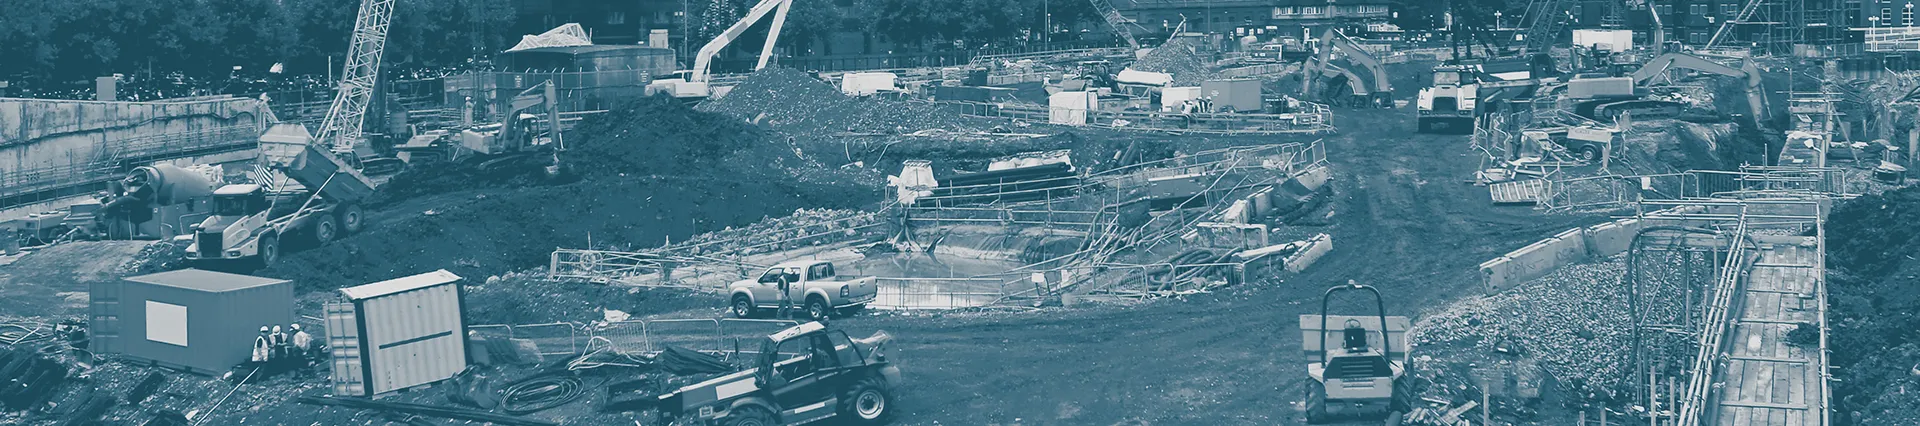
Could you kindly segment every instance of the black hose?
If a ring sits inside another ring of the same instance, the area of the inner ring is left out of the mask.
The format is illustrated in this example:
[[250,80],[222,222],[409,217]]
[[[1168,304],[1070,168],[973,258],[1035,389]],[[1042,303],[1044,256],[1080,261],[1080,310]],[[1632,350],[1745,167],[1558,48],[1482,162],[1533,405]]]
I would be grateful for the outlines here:
[[506,412],[516,415],[522,415],[546,410],[570,403],[585,394],[585,387],[582,380],[570,374],[560,373],[548,373],[527,378],[509,385],[503,390],[504,394],[500,406]]

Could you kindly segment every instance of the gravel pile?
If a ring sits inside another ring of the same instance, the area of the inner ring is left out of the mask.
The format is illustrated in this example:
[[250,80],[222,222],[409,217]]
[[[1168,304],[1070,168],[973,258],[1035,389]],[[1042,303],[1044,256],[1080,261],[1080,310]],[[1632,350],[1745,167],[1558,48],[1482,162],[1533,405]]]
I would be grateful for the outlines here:
[[852,98],[841,93],[837,88],[804,72],[782,67],[770,67],[758,71],[720,98],[704,103],[697,108],[702,111],[719,113],[764,124],[774,129],[796,134],[813,134],[821,132],[886,133],[907,133],[932,128],[949,128],[959,126],[959,117],[941,110],[933,104],[897,102],[873,98]]
[[[1582,395],[1606,395],[1625,390],[1623,380],[1631,368],[1632,322],[1624,254],[1601,262],[1572,265],[1498,295],[1464,301],[1420,320],[1411,337],[1421,355],[1452,362],[1474,362],[1484,366],[1499,362],[1496,347],[1516,348],[1539,363],[1565,390]],[[1670,262],[1656,260],[1642,263],[1663,270],[1671,269],[1677,258]],[[1669,282],[1655,284],[1675,292]],[[1641,276],[1666,275],[1663,271]]]
[[1133,70],[1173,74],[1175,86],[1194,86],[1205,80],[1213,78],[1217,73],[1210,68],[1210,63],[1199,39],[1194,37],[1177,37],[1153,49],[1145,56],[1130,66]]
[[[794,239],[811,235],[825,234],[808,241],[796,241],[795,244],[815,244],[841,239],[829,233],[844,231],[850,234],[858,232],[853,228],[882,222],[882,216],[857,210],[837,209],[806,209],[802,208],[788,216],[768,219],[738,228],[730,227],[722,230],[699,235],[682,244],[675,244],[675,247],[691,247],[688,254],[731,252],[759,244]],[[760,248],[754,251],[768,250]]]

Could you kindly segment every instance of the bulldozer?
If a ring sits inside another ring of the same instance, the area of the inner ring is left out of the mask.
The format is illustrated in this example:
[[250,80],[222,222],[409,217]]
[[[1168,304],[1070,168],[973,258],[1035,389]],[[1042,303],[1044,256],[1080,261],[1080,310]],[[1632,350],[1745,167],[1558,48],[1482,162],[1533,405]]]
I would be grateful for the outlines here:
[[[1371,418],[1383,419],[1386,425],[1398,425],[1401,417],[1410,409],[1411,393],[1407,383],[1408,345],[1405,337],[1411,323],[1407,316],[1386,316],[1383,297],[1376,288],[1350,281],[1345,285],[1333,287],[1324,292],[1320,315],[1302,314],[1300,320],[1309,381],[1305,402],[1306,419],[1308,423],[1318,424],[1332,421]],[[1371,292],[1378,310],[1376,316],[1327,315],[1328,307],[1336,294],[1350,291]],[[1337,337],[1334,331],[1330,326],[1339,326]]]

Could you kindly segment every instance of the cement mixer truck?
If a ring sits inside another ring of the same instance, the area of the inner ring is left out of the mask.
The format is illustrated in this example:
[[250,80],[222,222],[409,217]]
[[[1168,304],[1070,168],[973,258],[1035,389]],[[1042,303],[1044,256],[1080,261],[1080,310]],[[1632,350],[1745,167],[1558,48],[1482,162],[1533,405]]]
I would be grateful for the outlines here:
[[212,193],[212,214],[194,227],[193,242],[186,250],[188,261],[197,265],[242,262],[264,267],[276,261],[289,238],[302,237],[319,245],[360,230],[364,222],[359,202],[374,192],[374,183],[323,146],[311,143],[313,138],[302,125],[278,123],[260,138],[261,160],[267,168],[277,171],[305,188],[289,189],[284,181],[224,185]]
[[107,233],[113,238],[165,237],[185,232],[198,218],[195,212],[203,211],[198,205],[206,203],[214,188],[211,180],[199,172],[165,164],[135,167],[102,202],[99,209],[101,221],[108,226]]

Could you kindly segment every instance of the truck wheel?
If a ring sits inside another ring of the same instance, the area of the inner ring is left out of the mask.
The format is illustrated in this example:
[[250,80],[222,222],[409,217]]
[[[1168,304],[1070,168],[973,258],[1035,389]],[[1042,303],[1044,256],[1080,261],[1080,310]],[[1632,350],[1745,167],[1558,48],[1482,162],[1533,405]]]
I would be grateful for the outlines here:
[[745,295],[736,295],[732,300],[731,312],[737,318],[745,319],[753,316],[756,310],[750,298]]
[[755,406],[745,406],[734,409],[721,423],[727,426],[776,426],[772,413],[762,408]]
[[279,255],[280,249],[279,239],[277,235],[268,235],[263,237],[259,243],[258,258],[259,266],[264,268],[270,266],[276,262]]
[[316,245],[322,245],[331,241],[338,237],[340,228],[336,219],[327,215],[318,215],[315,219],[316,221],[313,226],[312,236]]
[[363,210],[356,204],[348,204],[341,207],[338,216],[339,222],[342,226],[345,235],[355,234],[361,231],[364,226]]
[[825,299],[818,296],[813,296],[808,298],[805,306],[806,312],[809,318],[816,321],[827,319],[832,312]]
[[1582,161],[1589,163],[1598,163],[1601,158],[1601,152],[1600,148],[1592,145],[1585,145],[1579,149],[1579,156]]
[[1323,382],[1313,382],[1308,385],[1308,393],[1306,401],[1306,419],[1308,423],[1321,423],[1327,420],[1326,407],[1326,396]]
[[856,424],[864,425],[879,424],[891,417],[891,396],[882,380],[877,377],[870,377],[859,382],[841,403],[841,415]]

